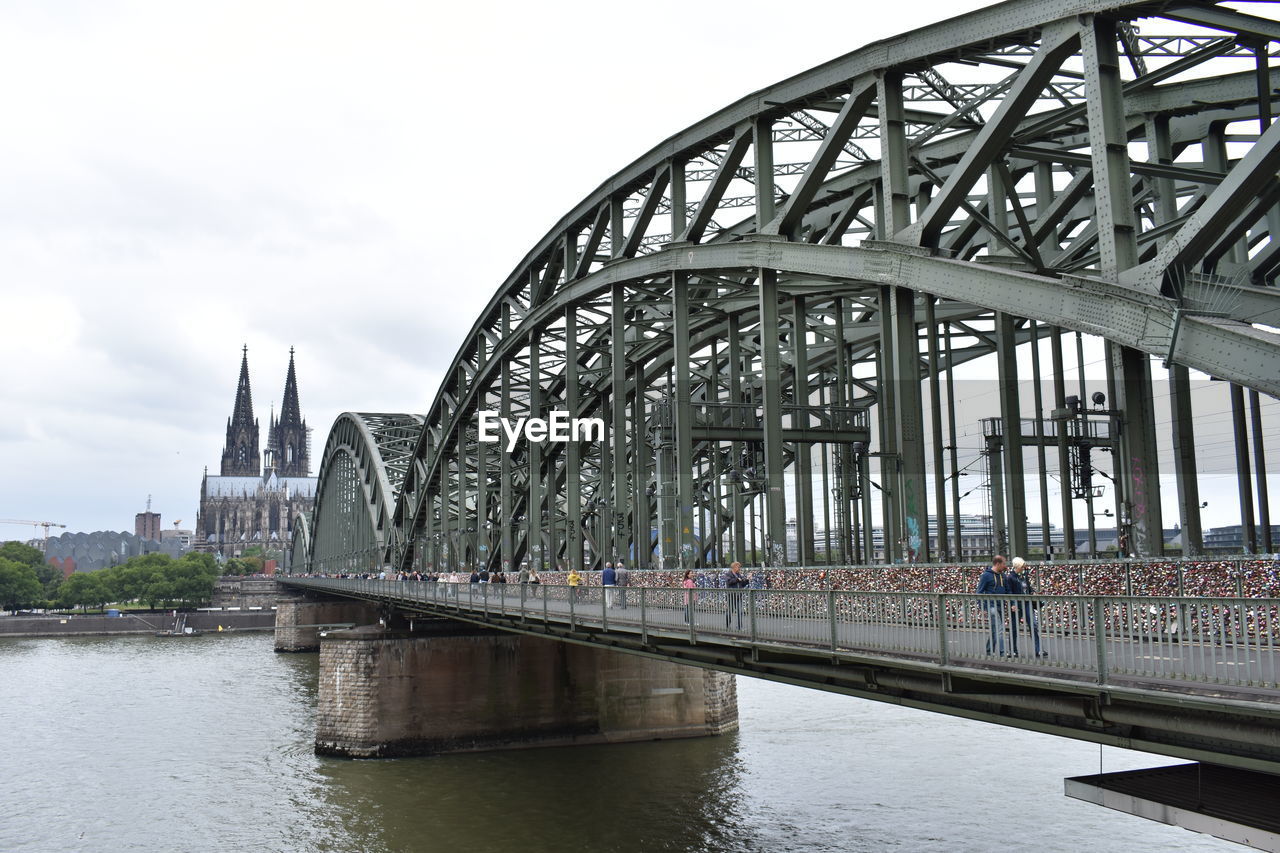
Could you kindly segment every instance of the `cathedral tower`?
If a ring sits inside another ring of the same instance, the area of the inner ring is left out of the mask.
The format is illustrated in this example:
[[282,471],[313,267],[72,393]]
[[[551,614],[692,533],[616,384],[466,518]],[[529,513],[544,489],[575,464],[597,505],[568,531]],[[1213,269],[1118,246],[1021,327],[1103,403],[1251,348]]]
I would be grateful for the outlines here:
[[261,461],[259,451],[259,422],[254,418],[247,361],[247,345],[242,352],[242,361],[233,415],[228,419],[226,439],[222,456],[221,476],[261,476]]
[[278,420],[273,417],[269,428],[268,449],[278,475],[285,477],[308,477],[310,473],[307,427],[300,414],[294,362],[294,351],[291,346],[281,414]]

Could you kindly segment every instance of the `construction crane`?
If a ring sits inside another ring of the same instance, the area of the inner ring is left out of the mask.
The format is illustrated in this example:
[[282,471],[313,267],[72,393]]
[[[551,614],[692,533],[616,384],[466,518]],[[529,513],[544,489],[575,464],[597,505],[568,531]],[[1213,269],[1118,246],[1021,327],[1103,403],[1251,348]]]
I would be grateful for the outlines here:
[[43,540],[46,545],[50,527],[64,528],[68,525],[47,521],[22,520],[14,519],[0,519],[0,524],[31,525],[34,527],[43,527]]

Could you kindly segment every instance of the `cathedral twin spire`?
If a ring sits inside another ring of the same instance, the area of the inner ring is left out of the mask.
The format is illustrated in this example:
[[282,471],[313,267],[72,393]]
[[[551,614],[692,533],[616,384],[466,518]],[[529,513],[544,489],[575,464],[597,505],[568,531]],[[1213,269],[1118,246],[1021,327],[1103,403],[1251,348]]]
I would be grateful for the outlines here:
[[[282,410],[279,420],[272,416],[269,426],[267,457],[268,467],[273,467],[280,476],[307,477],[310,473],[306,422],[300,416],[294,361],[294,351],[291,346]],[[222,456],[221,475],[226,476],[260,476],[262,472],[262,458],[259,452],[259,423],[253,414],[252,397],[248,370],[246,345],[242,351],[242,360],[233,415],[228,419],[226,441]]]
[[279,420],[273,417],[269,428],[268,449],[277,471],[282,476],[309,477],[309,458],[306,423],[300,413],[294,363],[294,351],[291,346],[282,408]]

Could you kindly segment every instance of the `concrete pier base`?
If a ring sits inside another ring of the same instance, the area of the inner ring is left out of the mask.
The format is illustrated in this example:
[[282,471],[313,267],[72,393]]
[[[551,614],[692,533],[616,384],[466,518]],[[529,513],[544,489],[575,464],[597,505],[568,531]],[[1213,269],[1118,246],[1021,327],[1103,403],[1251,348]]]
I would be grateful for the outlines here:
[[733,675],[653,659],[540,638],[474,629],[445,620],[418,620],[414,632],[389,632],[376,626],[328,633],[321,641],[316,753],[351,757],[385,757],[530,747],[708,736],[737,729],[736,683]]
[[314,652],[320,648],[320,625],[361,625],[378,621],[378,606],[365,602],[346,599],[325,599],[281,598],[276,603],[275,652]]

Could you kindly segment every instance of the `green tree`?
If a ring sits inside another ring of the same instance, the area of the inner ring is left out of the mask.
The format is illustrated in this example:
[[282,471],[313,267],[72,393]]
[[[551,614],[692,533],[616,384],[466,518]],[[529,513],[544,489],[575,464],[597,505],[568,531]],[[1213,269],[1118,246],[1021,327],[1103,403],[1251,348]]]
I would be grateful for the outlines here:
[[212,554],[192,551],[183,555],[178,561],[178,563],[194,566],[211,577],[216,578],[219,574],[219,568],[216,559]]
[[[267,560],[276,560],[278,564],[283,558],[283,552],[279,549],[264,549],[264,546],[254,546],[246,547],[240,554],[240,558],[251,565],[256,565],[254,572],[260,572],[263,566]],[[255,563],[253,558],[257,558]]]
[[43,553],[38,549],[16,541],[8,541],[0,545],[0,558],[7,559],[36,568],[45,562]]
[[230,576],[239,576],[252,574],[260,570],[260,562],[256,564],[259,568],[255,568],[255,563],[251,561],[259,559],[255,557],[248,558],[230,558],[223,566],[223,574]]
[[166,593],[165,578],[166,569],[174,563],[173,557],[162,553],[152,553],[129,558],[123,563],[103,571],[109,594],[108,600],[123,602],[141,601],[151,608],[164,599]]
[[207,603],[211,599],[214,585],[219,573],[216,562],[211,555],[190,553],[173,563],[167,570],[169,577],[169,592],[172,597],[170,602],[183,606],[194,606]]
[[47,600],[55,598],[57,590],[64,578],[63,571],[50,564],[42,562],[35,570],[37,577],[42,587],[44,596]]
[[154,553],[131,558],[124,563],[101,572],[107,591],[107,600],[124,601],[139,601],[154,609],[158,607],[190,606],[206,603],[211,599],[214,583],[219,574],[217,561],[209,554],[190,553],[177,560],[166,554]]
[[104,575],[107,570],[92,572],[76,572],[66,579],[58,589],[58,603],[64,607],[81,607],[83,612],[88,606],[103,607],[111,597]]
[[37,548],[15,541],[11,541],[0,544],[0,557],[29,566],[34,569],[38,580],[42,587],[44,599],[53,599],[63,578],[62,571],[45,561],[44,553]]
[[0,557],[0,610],[16,610],[21,607],[31,606],[42,599],[42,589],[34,569],[29,565],[6,558]]

